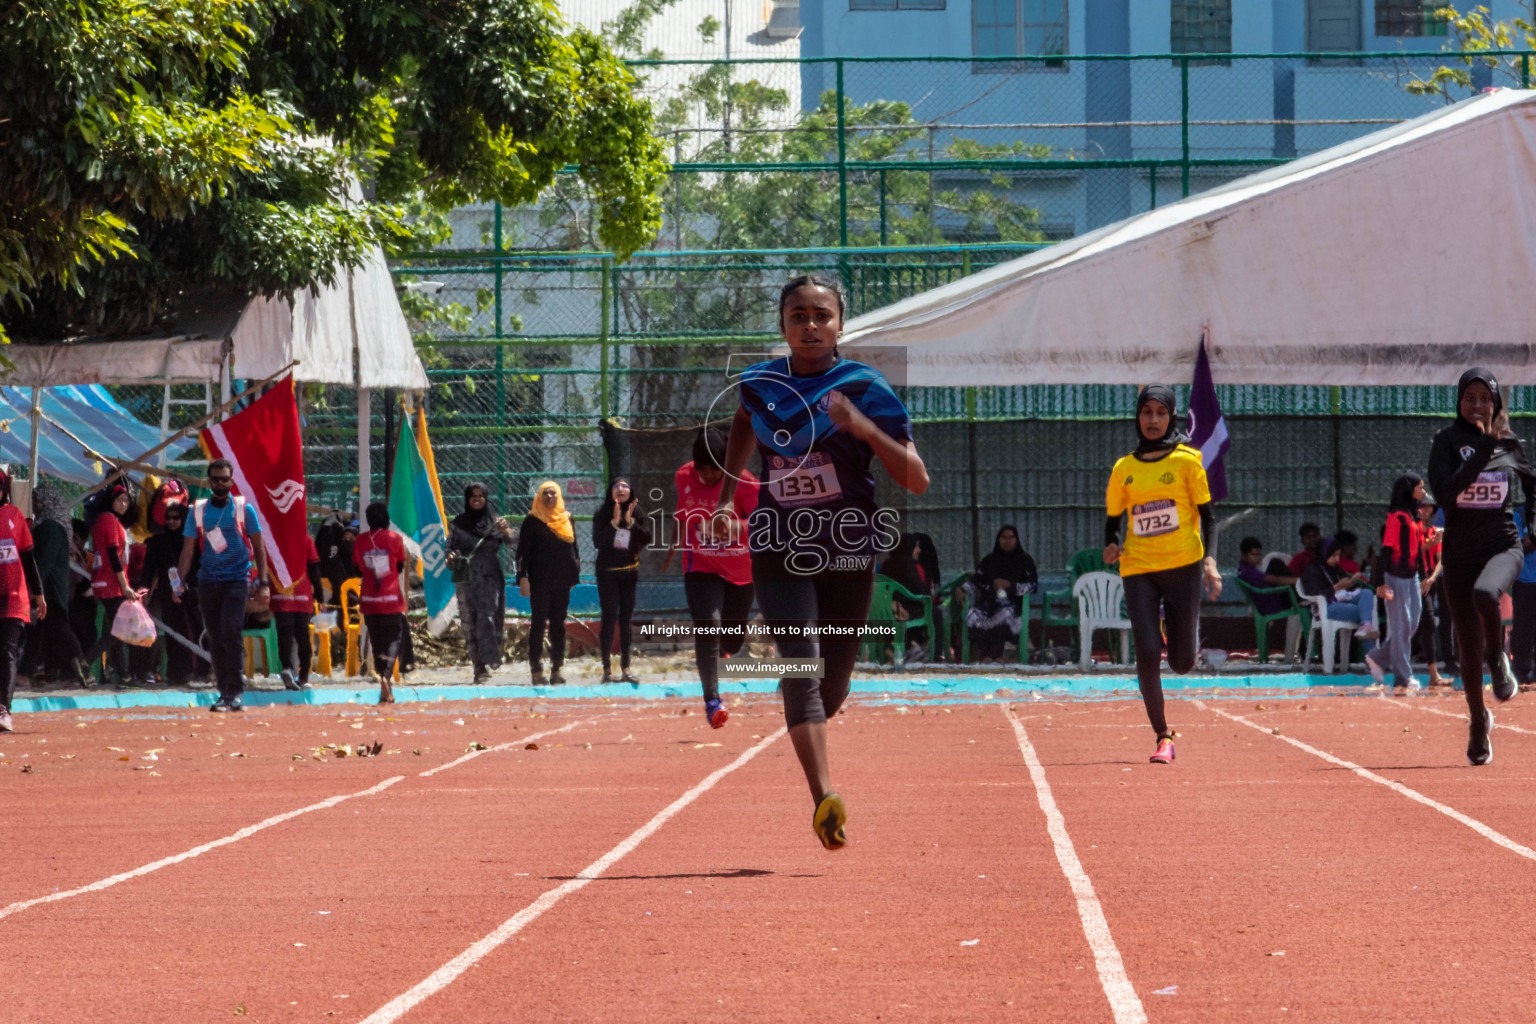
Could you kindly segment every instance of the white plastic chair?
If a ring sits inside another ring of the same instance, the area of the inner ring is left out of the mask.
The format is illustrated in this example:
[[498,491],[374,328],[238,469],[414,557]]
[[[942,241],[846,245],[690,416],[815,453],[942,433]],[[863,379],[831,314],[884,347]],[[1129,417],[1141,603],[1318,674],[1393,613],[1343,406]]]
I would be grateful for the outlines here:
[[1128,658],[1131,647],[1131,622],[1123,616],[1124,586],[1120,575],[1101,571],[1083,574],[1073,586],[1073,595],[1078,604],[1081,636],[1080,651],[1080,669],[1086,670],[1091,662],[1092,639],[1095,629],[1121,630],[1122,658]]
[[1335,670],[1337,645],[1342,634],[1344,638],[1343,663],[1347,669],[1349,661],[1349,640],[1360,624],[1348,621],[1328,619],[1325,614],[1327,605],[1327,597],[1308,595],[1303,590],[1299,579],[1295,586],[1300,599],[1311,606],[1311,626],[1306,640],[1301,664],[1304,672],[1310,661],[1313,635],[1319,635],[1321,639],[1323,669],[1325,673],[1332,674]]

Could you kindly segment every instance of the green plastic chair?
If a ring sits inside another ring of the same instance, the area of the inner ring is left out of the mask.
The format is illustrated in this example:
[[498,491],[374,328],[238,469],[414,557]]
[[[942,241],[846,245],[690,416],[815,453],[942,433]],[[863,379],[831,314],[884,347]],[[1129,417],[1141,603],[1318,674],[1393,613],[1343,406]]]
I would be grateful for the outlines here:
[[251,663],[252,671],[248,674],[254,676],[254,652],[246,640],[259,640],[263,643],[262,675],[267,676],[278,674],[281,670],[278,639],[274,621],[269,621],[264,628],[242,629],[242,643],[246,653],[247,661]]
[[[928,638],[928,656],[931,661],[936,631],[933,613],[933,600],[931,596],[914,594],[889,577],[876,576],[873,585],[868,620],[869,626],[891,626],[895,630],[894,648],[897,658],[906,648],[906,634],[908,629],[926,627]],[[922,605],[921,615],[904,621],[897,620],[892,611],[893,599],[898,596]],[[873,662],[883,660],[883,650],[889,641],[887,636],[871,635],[863,643],[865,660]]]
[[[1070,627],[1073,637],[1072,650],[1074,659],[1080,654],[1080,620],[1077,610],[1077,603],[1073,595],[1073,588],[1079,578],[1089,572],[1102,571],[1118,574],[1118,565],[1105,566],[1102,549],[1089,548],[1078,551],[1068,562],[1069,579],[1066,587],[1060,591],[1042,593],[1042,638],[1048,637],[1051,626]],[[1056,606],[1057,601],[1065,602],[1060,609]]]
[[[1299,618],[1302,637],[1307,637],[1310,632],[1311,615],[1309,610],[1301,606],[1294,588],[1289,586],[1271,587],[1255,587],[1238,577],[1237,583],[1252,612],[1254,620],[1258,660],[1259,664],[1267,664],[1269,654],[1268,623],[1293,617]],[[1269,614],[1260,613],[1255,598],[1260,595],[1276,595],[1284,598],[1285,606],[1281,611]]]

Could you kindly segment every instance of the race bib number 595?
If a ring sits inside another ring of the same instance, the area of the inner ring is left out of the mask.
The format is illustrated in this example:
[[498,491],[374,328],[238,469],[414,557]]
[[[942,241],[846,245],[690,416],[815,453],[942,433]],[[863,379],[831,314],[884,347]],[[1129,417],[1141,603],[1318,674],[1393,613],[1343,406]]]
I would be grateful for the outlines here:
[[1502,509],[1508,492],[1508,479],[1502,471],[1481,472],[1477,480],[1457,496],[1457,507],[1468,509]]
[[1161,499],[1133,506],[1131,512],[1131,523],[1133,535],[1140,537],[1151,537],[1163,535],[1177,530],[1180,524],[1178,509],[1175,501],[1171,499]]

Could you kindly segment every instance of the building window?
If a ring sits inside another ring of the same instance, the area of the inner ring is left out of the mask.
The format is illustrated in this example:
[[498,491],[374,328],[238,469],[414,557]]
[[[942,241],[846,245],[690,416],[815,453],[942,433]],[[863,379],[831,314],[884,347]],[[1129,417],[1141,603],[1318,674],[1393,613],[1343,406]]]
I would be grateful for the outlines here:
[[[974,53],[979,56],[1057,56],[1067,53],[1067,0],[973,0]],[[991,65],[994,70],[1017,71],[1017,65]],[[985,71],[988,65],[973,65],[974,70]],[[1061,62],[1049,62],[1046,66],[1061,68]]]
[[1447,36],[1448,24],[1445,19],[1436,17],[1435,11],[1444,4],[1419,0],[1375,0],[1375,35],[1386,37]]
[[1231,0],[1170,0],[1170,47],[1172,53],[1231,53]]
[[947,0],[849,0],[849,10],[858,10],[887,11],[904,10],[945,10]]

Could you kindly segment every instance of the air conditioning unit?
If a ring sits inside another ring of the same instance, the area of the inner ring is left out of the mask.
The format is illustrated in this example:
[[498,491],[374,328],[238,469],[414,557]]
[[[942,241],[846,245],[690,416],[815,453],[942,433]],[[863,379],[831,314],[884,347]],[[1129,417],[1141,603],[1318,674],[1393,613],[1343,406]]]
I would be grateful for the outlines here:
[[799,15],[799,0],[771,0],[771,10],[768,15],[765,33],[771,39],[796,39],[803,31]]

